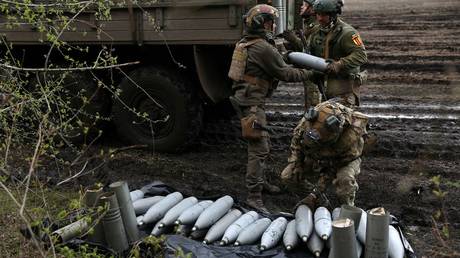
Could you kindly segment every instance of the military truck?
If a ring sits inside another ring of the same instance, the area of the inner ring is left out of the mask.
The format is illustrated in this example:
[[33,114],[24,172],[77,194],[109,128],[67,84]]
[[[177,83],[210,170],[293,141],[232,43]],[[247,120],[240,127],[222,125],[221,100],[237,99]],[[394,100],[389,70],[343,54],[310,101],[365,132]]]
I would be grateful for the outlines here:
[[[278,33],[293,26],[295,7],[294,0],[261,1],[241,0],[180,0],[134,1],[126,0],[111,8],[111,20],[97,20],[94,12],[86,11],[79,14],[76,30],[64,32],[60,37],[70,44],[92,48],[106,46],[118,57],[118,63],[140,61],[137,65],[122,69],[127,76],[120,76],[118,81],[116,77],[112,83],[120,89],[119,95],[108,98],[96,98],[87,112],[98,112],[110,116],[116,128],[117,134],[128,144],[153,146],[156,151],[175,151],[185,146],[199,134],[203,119],[203,106],[211,106],[224,100],[231,94],[231,82],[227,76],[234,44],[240,39],[244,31],[243,16],[253,5],[263,3],[272,4],[281,11],[277,26]],[[42,58],[37,56],[46,44],[41,33],[29,23],[13,28],[0,27],[0,32],[5,40],[17,49],[21,49],[25,60],[33,60]],[[72,79],[86,89],[95,88],[97,82],[91,79],[89,73],[80,72]],[[53,2],[54,1],[31,1],[36,4]],[[148,120],[138,114],[148,114]]]

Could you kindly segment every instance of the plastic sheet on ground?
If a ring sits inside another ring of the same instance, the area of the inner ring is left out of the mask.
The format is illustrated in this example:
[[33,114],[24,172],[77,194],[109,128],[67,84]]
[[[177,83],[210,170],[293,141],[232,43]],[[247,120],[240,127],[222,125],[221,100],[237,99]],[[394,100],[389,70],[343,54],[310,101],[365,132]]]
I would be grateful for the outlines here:
[[[178,250],[182,250],[184,254],[192,254],[192,257],[223,258],[221,257],[230,258],[253,257],[294,258],[313,258],[316,257],[304,248],[297,248],[293,251],[287,252],[281,244],[280,244],[275,248],[260,252],[257,245],[231,246],[207,245],[197,241],[178,235],[168,235],[166,239],[165,257],[170,258],[177,257],[176,253]],[[322,252],[322,257],[327,257],[327,250]]]

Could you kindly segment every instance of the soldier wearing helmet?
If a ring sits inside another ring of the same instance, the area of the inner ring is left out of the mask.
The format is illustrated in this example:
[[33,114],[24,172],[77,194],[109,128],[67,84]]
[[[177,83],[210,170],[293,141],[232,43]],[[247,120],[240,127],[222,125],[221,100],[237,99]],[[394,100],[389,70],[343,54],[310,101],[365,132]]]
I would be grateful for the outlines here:
[[341,103],[349,107],[353,107],[359,104],[359,87],[365,78],[365,74],[360,72],[360,67],[367,62],[367,57],[362,39],[357,31],[338,17],[341,13],[344,2],[341,0],[316,0],[313,6],[318,24],[317,29],[309,36],[307,51],[311,54],[332,61],[328,66],[327,73],[322,78],[318,78],[320,84],[324,84],[325,94],[328,99],[337,97],[341,99]]
[[[367,57],[364,45],[357,31],[352,27],[341,20],[338,16],[341,12],[344,2],[341,0],[316,0],[313,6],[318,24],[310,35],[308,41],[307,50],[310,54],[324,58],[331,61],[325,74],[316,74],[311,80],[317,85],[317,89],[322,88],[327,99],[334,98],[343,105],[353,108],[359,104],[359,88],[366,78],[366,72],[360,72],[360,66],[367,62]],[[294,134],[291,143],[291,147],[300,141],[298,134]],[[290,163],[285,169],[287,173],[294,168]],[[321,101],[321,94],[320,97],[317,102]],[[312,103],[313,106],[318,103]],[[290,160],[294,154],[291,154]]]
[[[303,0],[302,5],[300,9],[300,14],[302,18],[303,22],[303,26],[302,30],[298,31],[298,38],[293,31],[288,30],[283,33],[283,37],[289,42],[291,46],[289,49],[295,51],[300,52],[304,51],[307,47],[307,40],[317,24],[316,19],[316,15],[313,9],[313,5],[316,0]],[[310,81],[304,81],[304,86],[305,110],[308,110],[309,107],[314,106],[320,102],[321,96],[316,84]]]
[[262,191],[278,192],[279,188],[271,185],[266,181],[264,171],[265,161],[270,151],[266,117],[264,110],[265,100],[270,97],[272,93],[276,88],[279,80],[290,82],[301,82],[309,79],[312,72],[304,69],[292,68],[285,63],[281,55],[274,46],[273,33],[276,25],[274,22],[279,10],[271,6],[260,4],[250,9],[245,17],[246,35],[236,44],[229,72],[229,76],[234,82],[232,87],[234,95],[229,98],[241,118],[243,136],[248,140],[248,159],[246,177],[246,184],[248,191],[248,196],[247,200],[249,204],[259,209],[266,210],[262,200]]
[[[356,178],[360,171],[361,158],[368,119],[364,114],[355,111],[337,102],[335,98],[309,109],[301,120],[294,133],[297,142],[291,145],[292,154],[289,160],[289,164],[293,169],[285,169],[281,174],[281,179],[286,182],[305,183],[308,185],[307,176],[311,176],[315,171],[320,173],[320,179],[317,186],[320,192],[324,191],[330,182],[335,186],[337,196],[340,204],[354,205],[355,196],[358,189]],[[311,206],[315,204],[316,196],[311,194],[301,202]]]

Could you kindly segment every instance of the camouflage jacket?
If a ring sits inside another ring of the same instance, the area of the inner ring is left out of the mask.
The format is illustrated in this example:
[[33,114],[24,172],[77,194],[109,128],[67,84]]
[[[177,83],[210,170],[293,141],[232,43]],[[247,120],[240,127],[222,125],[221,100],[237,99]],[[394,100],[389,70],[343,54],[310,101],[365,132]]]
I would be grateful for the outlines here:
[[[325,166],[339,167],[360,157],[362,154],[364,143],[364,135],[367,134],[366,127],[368,120],[368,116],[341,105],[340,109],[340,113],[344,115],[346,122],[344,130],[336,142],[330,145],[324,145],[313,148],[304,145],[302,140],[304,132],[312,125],[304,117],[294,131],[293,142],[291,142],[291,151],[293,151],[295,159],[290,161],[295,161],[304,158],[316,161],[320,164],[327,165]],[[326,101],[319,105],[327,105]]]
[[[247,81],[235,81],[232,87],[235,98],[241,106],[248,106],[261,105],[265,104],[266,97],[269,98],[278,85],[278,81],[297,82],[308,80],[310,76],[310,71],[303,69],[294,68],[286,64],[281,55],[270,41],[265,39],[266,40],[261,40],[249,46],[247,50],[248,57],[246,62],[245,75],[256,79],[258,83]],[[261,37],[254,35],[247,35],[239,42],[243,43]]]
[[[351,26],[339,19],[337,21],[333,27],[328,31],[322,29],[319,25],[315,26],[309,37],[308,41],[307,52],[313,55],[336,61],[340,61],[343,63],[344,67],[339,74],[326,76],[320,79],[325,81],[326,91],[327,98],[330,98],[353,92],[354,83],[360,71],[360,67],[367,62],[367,56],[363,42],[358,32]],[[325,45],[328,44],[328,49]]]

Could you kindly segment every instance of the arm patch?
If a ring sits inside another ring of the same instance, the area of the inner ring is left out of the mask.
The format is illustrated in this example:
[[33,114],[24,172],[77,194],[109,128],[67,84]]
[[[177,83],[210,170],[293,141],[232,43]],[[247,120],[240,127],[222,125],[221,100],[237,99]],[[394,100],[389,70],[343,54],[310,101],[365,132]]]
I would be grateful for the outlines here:
[[354,43],[354,44],[360,47],[363,45],[363,42],[360,36],[358,35],[360,34],[354,34],[352,35],[352,39]]

